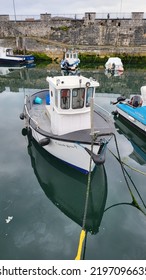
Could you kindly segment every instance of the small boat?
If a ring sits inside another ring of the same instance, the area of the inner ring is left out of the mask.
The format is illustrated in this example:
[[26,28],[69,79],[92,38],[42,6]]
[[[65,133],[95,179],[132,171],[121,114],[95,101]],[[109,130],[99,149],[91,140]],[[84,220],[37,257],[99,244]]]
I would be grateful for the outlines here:
[[11,48],[6,48],[0,47],[0,65],[3,66],[19,66],[31,63],[31,65],[34,61],[34,56],[32,55],[16,55],[13,53],[13,49]]
[[105,64],[105,70],[106,70],[111,73],[113,72],[113,74],[116,70],[116,74],[118,72],[122,72],[124,71],[123,64],[120,58],[118,57],[110,57],[106,63]]
[[146,139],[144,135],[138,131],[129,123],[127,123],[122,117],[121,119],[120,114],[117,118],[115,115],[115,125],[117,130],[119,134],[123,134],[130,142],[133,148],[133,152],[128,156],[137,162],[141,165],[146,164]]
[[77,69],[79,65],[80,61],[80,59],[78,57],[78,52],[77,52],[73,50],[68,50],[65,54],[65,56],[63,60],[61,62],[61,69],[64,70],[71,70],[73,71]]
[[[34,140],[29,139],[29,134],[28,137],[28,141],[30,141],[28,147],[28,154],[30,155],[32,167],[40,185],[48,199],[63,213],[73,221],[82,227],[84,213],[86,193],[87,182],[87,178],[84,174],[77,172],[69,166],[63,165],[62,162],[51,155],[48,156],[47,152]],[[101,165],[95,169],[91,176],[91,188],[88,201],[88,209],[86,219],[85,227],[86,231],[92,234],[96,234],[98,232],[104,211],[105,206],[107,197],[107,177],[105,169],[103,165]]]
[[117,104],[116,107],[116,111],[113,113],[119,115],[139,131],[143,133],[146,137],[146,86],[142,86],[141,89],[141,94],[132,96],[130,100],[126,100],[126,98],[122,96],[117,98],[117,100],[116,102],[112,102],[112,104]]
[[[98,82],[91,78],[90,79],[83,76],[75,76],[63,76],[47,77],[46,79],[49,84],[49,89],[41,90],[29,96],[25,96],[24,107],[23,113],[20,114],[20,118],[25,120],[25,125],[27,130],[31,130],[33,138],[46,150],[51,154],[77,169],[86,174],[93,171],[96,164],[103,164],[105,160],[106,147],[114,133],[114,124],[110,114],[109,114],[99,106],[95,104],[95,109],[92,110],[95,93],[95,89],[99,86]],[[93,158],[92,162],[90,167],[90,158]]]

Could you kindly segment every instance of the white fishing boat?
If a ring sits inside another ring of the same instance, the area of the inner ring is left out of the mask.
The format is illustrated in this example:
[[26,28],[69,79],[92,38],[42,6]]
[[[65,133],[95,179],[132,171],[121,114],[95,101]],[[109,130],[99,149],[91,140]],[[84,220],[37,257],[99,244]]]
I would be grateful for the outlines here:
[[65,52],[65,56],[63,60],[61,62],[61,69],[64,70],[72,70],[72,71],[77,69],[79,65],[80,61],[80,59],[78,57],[78,52],[74,50],[67,50],[69,51]]
[[113,113],[117,115],[119,115],[118,114],[135,128],[141,132],[146,136],[146,86],[142,86],[141,89],[141,94],[131,96],[131,99],[127,101],[125,97],[118,97],[116,102],[111,102],[114,104],[116,104],[116,111]]
[[92,110],[95,93],[95,89],[99,86],[98,82],[91,78],[90,79],[83,76],[58,76],[54,77],[46,77],[49,84],[49,89],[39,91],[29,96],[25,96],[24,109],[23,113],[20,116],[21,119],[25,119],[27,131],[31,132],[33,138],[46,150],[51,154],[79,170],[84,173],[88,173],[94,170],[95,164],[103,164],[105,160],[105,155],[106,147],[114,132],[114,124],[109,114],[100,107],[96,105],[94,110]]
[[3,66],[19,66],[31,63],[31,65],[34,61],[34,56],[32,55],[15,55],[12,48],[8,48],[0,47],[0,65]]

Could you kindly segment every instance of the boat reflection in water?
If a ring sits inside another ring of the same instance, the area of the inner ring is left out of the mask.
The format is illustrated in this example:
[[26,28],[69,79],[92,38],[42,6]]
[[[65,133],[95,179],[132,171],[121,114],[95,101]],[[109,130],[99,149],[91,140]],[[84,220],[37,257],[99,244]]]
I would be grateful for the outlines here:
[[119,134],[124,134],[126,138],[130,141],[133,148],[133,152],[128,156],[137,162],[141,165],[145,164],[146,162],[146,141],[145,136],[141,133],[139,132],[130,125],[131,124],[126,122],[119,116],[117,119],[115,116],[115,125],[118,130],[117,130]]
[[61,71],[62,76],[69,76],[76,75],[80,75],[80,70],[81,69],[77,68],[74,70],[67,70],[69,69],[65,70],[66,69],[62,70]]
[[20,73],[20,75],[22,75],[21,72],[26,69],[31,68],[35,68],[36,65],[34,63],[30,63],[30,64],[23,66],[11,66],[13,65],[9,66],[1,66],[0,64],[0,76],[5,76],[12,73],[12,72],[16,72],[16,71]]
[[[81,173],[75,170],[58,159],[49,154],[32,139],[28,147],[28,152],[30,156],[31,160],[32,167],[41,187],[50,201],[51,201],[66,215],[75,222],[81,226],[83,222],[84,211],[86,196],[86,189],[88,178],[88,176]],[[105,170],[103,165],[99,165],[94,171],[91,178],[91,186],[88,203],[88,208],[86,218],[85,229],[92,234],[97,234],[103,214],[105,206],[107,195],[107,179]]]
[[123,71],[121,71],[113,69],[106,69],[105,71],[105,75],[109,78],[115,76],[113,77],[118,77],[122,75],[123,73]]

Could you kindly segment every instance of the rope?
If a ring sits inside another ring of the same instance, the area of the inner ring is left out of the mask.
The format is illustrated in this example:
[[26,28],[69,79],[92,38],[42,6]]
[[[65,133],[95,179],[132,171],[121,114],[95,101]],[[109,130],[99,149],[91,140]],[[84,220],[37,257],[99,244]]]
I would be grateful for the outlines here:
[[109,150],[112,154],[118,161],[120,164],[124,178],[126,182],[128,188],[131,196],[132,198],[132,204],[136,207],[145,215],[146,215],[146,214],[141,208],[135,198],[133,194],[129,184],[127,178],[125,174],[126,173],[134,187],[142,202],[145,208],[146,208],[146,206],[135,185],[131,178],[125,169],[123,165],[123,163],[121,159],[119,150],[117,140],[115,135],[114,134],[115,144],[116,142],[116,147],[118,155],[118,157],[115,156],[117,155],[115,155]]
[[[85,230],[86,221],[88,206],[89,195],[90,191],[91,181],[91,171],[92,161],[92,157],[90,156],[89,170],[88,177],[87,187],[86,194],[85,204],[83,220],[82,226],[82,230],[80,234],[80,238],[79,241],[77,254],[75,260],[80,260],[81,258],[83,242],[86,237],[86,228]],[[92,135],[91,150],[92,153],[93,151],[94,139],[94,135]]]
[[146,172],[141,171],[135,168],[130,166],[124,162],[122,161],[123,164],[132,170],[141,174],[145,176],[146,176]]
[[[93,109],[93,98],[91,98],[91,130],[91,152],[89,165],[89,169],[87,185],[86,194],[85,202],[84,213],[83,217],[82,230],[80,234],[80,238],[79,241],[77,254],[75,260],[80,260],[81,258],[83,243],[87,233],[86,234],[85,224],[86,226],[86,221],[88,206],[89,195],[90,191],[91,181],[91,174],[92,160],[92,156],[91,156],[93,152],[94,141],[96,136],[95,135],[93,127],[93,113],[92,115]],[[84,253],[85,255],[85,252]]]

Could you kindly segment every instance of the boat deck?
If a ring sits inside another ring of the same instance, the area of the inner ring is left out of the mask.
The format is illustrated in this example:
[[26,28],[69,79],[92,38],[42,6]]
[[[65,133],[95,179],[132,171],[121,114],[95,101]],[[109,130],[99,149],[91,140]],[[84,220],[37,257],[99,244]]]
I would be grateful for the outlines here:
[[47,132],[47,133],[51,133],[51,124],[50,119],[46,111],[46,105],[44,101],[44,104],[39,104],[39,105],[37,104],[33,105],[30,111],[29,110],[30,115],[35,122],[37,123],[38,127]]
[[[39,130],[39,132],[43,134],[44,135],[49,136],[56,139],[61,139],[67,141],[82,142],[91,143],[91,129],[87,129],[71,132],[60,136],[54,135],[52,134],[51,129],[51,124],[50,119],[48,114],[48,110],[46,110],[46,104],[44,103],[42,104],[33,104],[33,105],[29,112],[30,115],[35,124],[35,128],[37,126]],[[96,132],[98,136],[97,141],[101,138],[114,134],[115,129],[114,126],[112,119],[105,114],[96,109],[96,111],[94,111],[93,122],[94,132]]]

